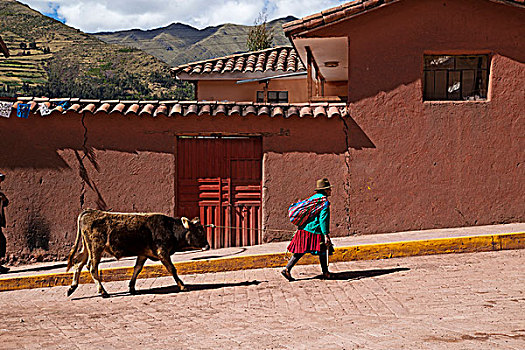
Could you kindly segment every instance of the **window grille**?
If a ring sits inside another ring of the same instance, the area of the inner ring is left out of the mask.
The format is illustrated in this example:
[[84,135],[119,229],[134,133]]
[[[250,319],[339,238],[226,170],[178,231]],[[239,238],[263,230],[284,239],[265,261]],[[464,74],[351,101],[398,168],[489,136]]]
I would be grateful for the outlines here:
[[483,100],[487,99],[487,95],[489,75],[489,59],[488,55],[424,55],[424,70],[423,95],[425,101],[440,100]]

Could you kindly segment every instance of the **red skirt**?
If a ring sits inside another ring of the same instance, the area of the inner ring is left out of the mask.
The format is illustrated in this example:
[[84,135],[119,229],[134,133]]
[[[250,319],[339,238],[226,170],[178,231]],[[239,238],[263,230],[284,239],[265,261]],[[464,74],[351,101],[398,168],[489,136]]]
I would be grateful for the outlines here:
[[292,253],[305,253],[318,254],[321,250],[321,244],[323,240],[322,234],[316,234],[303,230],[297,230],[290,243],[288,246],[287,250]]

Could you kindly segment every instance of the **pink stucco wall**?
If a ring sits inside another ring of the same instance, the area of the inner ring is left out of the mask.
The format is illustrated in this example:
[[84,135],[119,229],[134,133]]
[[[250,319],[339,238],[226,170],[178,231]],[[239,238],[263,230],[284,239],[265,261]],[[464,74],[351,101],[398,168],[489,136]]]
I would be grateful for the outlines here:
[[[257,91],[263,91],[265,85],[257,82],[237,84],[235,80],[203,80],[198,81],[197,96],[197,100],[220,101],[226,100],[233,101],[256,101],[256,97]],[[269,91],[288,91],[289,103],[302,103],[308,101],[308,93],[306,77],[299,79],[274,79],[269,81],[268,88]],[[346,81],[338,81],[334,82],[326,82],[325,87],[325,96],[346,96],[347,90],[347,85]]]
[[[198,82],[197,95],[198,100],[221,101],[225,100],[234,101],[256,101],[256,95],[257,91],[263,91],[265,85],[257,82],[237,84],[235,80],[219,80],[213,81],[203,80]],[[306,80],[304,77],[301,79],[278,79],[270,80],[268,87],[268,91],[289,91],[289,103],[303,102],[308,100],[306,84]]]
[[[525,215],[525,137],[525,87],[525,9],[479,0],[404,0],[314,32],[309,36],[349,36],[349,108],[351,129],[362,130],[361,138],[349,139],[349,210],[353,233],[369,233],[525,221]],[[488,54],[492,57],[488,100],[479,102],[423,102],[422,97],[423,54]]]
[[[263,206],[263,221],[266,228],[288,230],[295,228],[287,220],[286,211],[291,201],[311,195],[317,178],[329,177],[336,187],[332,201],[334,235],[347,234],[344,188],[345,170],[344,155],[346,148],[344,128],[340,119],[315,118],[226,117],[192,116],[175,118],[134,116],[117,114],[86,114],[84,118],[79,113],[47,116],[31,115],[28,120],[17,118],[13,113],[10,119],[0,118],[0,170],[8,175],[1,189],[11,201],[7,211],[8,227],[4,230],[8,241],[8,254],[20,255],[43,250],[62,258],[67,254],[76,234],[76,218],[82,208],[106,208],[114,211],[139,212],[160,212],[175,216],[176,135],[219,132],[262,135],[264,152],[263,173],[264,201]],[[291,234],[286,232],[276,233],[272,231],[264,235],[264,240],[287,239]]]

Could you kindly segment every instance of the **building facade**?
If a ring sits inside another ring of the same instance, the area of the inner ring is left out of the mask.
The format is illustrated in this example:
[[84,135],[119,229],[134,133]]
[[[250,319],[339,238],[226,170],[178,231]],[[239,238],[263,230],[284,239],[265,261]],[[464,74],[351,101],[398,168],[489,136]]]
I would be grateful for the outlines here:
[[[249,53],[219,59],[193,63],[174,69],[178,78],[197,82],[198,101],[108,101],[73,99],[21,98],[13,107],[10,118],[0,118],[0,169],[9,175],[2,188],[11,201],[8,210],[8,251],[16,254],[38,249],[65,256],[75,237],[76,216],[85,207],[134,212],[154,211],[176,216],[200,216],[203,221],[224,227],[207,231],[214,247],[235,246],[290,239],[294,228],[286,219],[289,204],[310,195],[317,178],[328,177],[333,184],[331,228],[336,236],[525,221],[525,138],[525,50],[525,6],[522,1],[461,0],[360,0],[343,5],[284,25],[293,47],[266,51],[265,62],[273,51],[278,59],[255,74],[259,54]],[[268,101],[270,91],[288,91],[288,100]],[[27,119],[16,117],[16,108],[22,103],[31,106]],[[286,59],[276,69],[281,53]],[[256,100],[261,90],[263,102]]]

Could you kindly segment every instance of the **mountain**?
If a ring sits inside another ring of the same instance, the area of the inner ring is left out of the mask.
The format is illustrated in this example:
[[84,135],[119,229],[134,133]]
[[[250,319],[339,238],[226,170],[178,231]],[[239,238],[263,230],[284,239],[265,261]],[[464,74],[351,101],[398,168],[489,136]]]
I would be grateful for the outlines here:
[[0,0],[0,34],[10,51],[11,57],[5,58],[0,54],[0,96],[9,96],[24,95],[62,97],[73,96],[88,98],[114,99],[159,98],[181,99],[191,97],[191,86],[174,81],[170,74],[169,65],[147,53],[131,47],[105,43],[94,36],[82,32],[44,15],[14,0]]
[[[143,30],[137,29],[113,32],[101,32],[92,34],[106,43],[117,44],[142,50],[158,58],[172,66],[176,66],[182,64],[247,51],[246,44],[250,26],[230,24],[225,24],[200,30],[185,24],[175,23],[165,27],[149,30]],[[285,36],[282,28],[283,24],[296,19],[293,15],[266,23],[274,35],[273,45],[277,46],[291,44]]]

